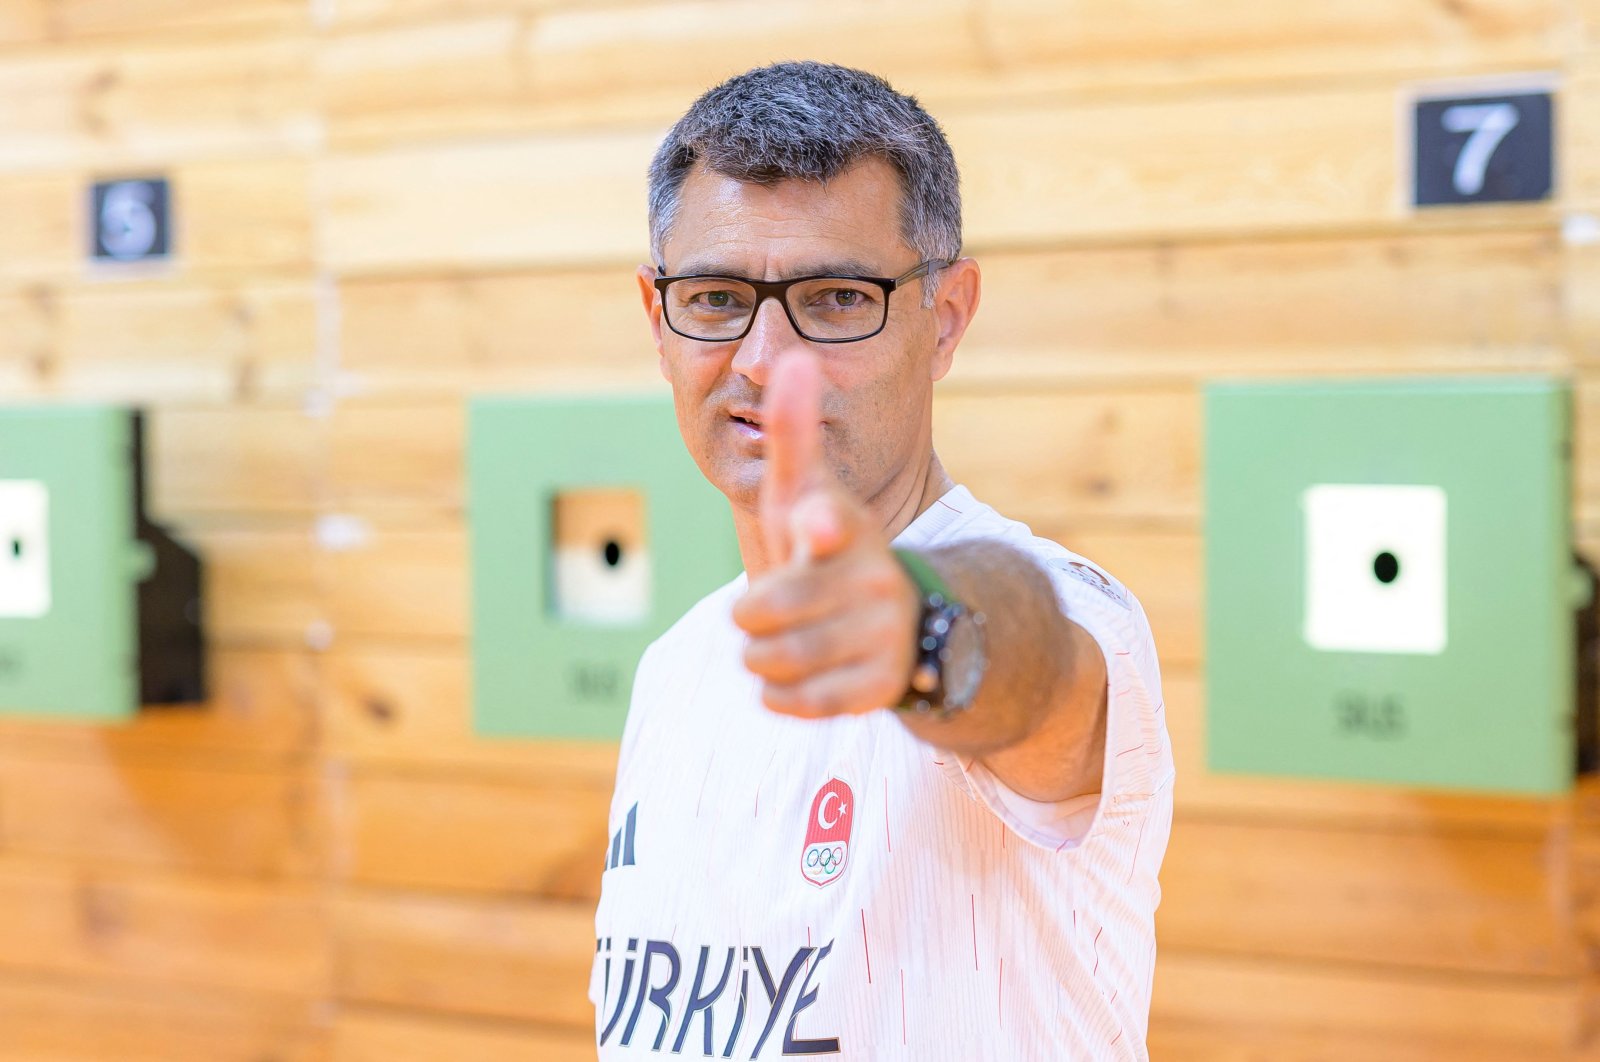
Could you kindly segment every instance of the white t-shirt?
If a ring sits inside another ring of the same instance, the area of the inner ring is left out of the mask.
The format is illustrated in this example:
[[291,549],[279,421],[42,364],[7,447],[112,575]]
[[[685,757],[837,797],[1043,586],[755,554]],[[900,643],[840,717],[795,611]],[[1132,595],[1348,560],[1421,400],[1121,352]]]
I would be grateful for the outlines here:
[[1023,799],[982,767],[915,739],[891,711],[813,721],[778,715],[760,705],[760,682],[742,666],[743,635],[729,614],[747,584],[744,575],[702,600],[643,654],[620,751],[590,988],[601,1060],[662,1056],[767,1059],[817,1055],[876,1060],[1145,1060],[1161,864],[1171,828],[1173,768],[1154,647],[1143,609],[1122,585],[1077,555],[995,512],[958,486],[914,521],[894,542],[915,549],[975,538],[999,539],[1033,556],[1053,581],[1065,614],[1092,633],[1106,655],[1109,717],[1102,794],[1055,805]]

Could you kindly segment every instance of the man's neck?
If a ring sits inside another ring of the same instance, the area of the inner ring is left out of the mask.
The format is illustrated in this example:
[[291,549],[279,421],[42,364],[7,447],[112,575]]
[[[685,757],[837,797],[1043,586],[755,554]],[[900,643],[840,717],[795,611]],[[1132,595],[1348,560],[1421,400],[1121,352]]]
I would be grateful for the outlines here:
[[[932,450],[925,461],[895,477],[873,497],[863,500],[868,508],[878,519],[886,540],[892,540],[955,485]],[[733,515],[741,554],[747,572],[753,579],[770,567],[757,509],[733,507]]]

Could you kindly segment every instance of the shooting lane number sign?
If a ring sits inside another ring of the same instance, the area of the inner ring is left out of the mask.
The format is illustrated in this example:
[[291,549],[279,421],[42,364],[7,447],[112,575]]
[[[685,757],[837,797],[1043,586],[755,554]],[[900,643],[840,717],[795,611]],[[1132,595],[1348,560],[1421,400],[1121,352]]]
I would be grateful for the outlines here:
[[1413,173],[1411,203],[1418,207],[1488,203],[1538,202],[1550,199],[1554,185],[1553,92],[1549,86],[1507,89],[1503,81],[1497,89],[1478,92],[1457,90],[1448,95],[1420,93],[1413,97],[1411,134]]
[[171,207],[169,182],[163,178],[137,178],[99,181],[93,185],[90,198],[92,243],[91,254],[96,263],[138,262],[167,259],[171,250]]

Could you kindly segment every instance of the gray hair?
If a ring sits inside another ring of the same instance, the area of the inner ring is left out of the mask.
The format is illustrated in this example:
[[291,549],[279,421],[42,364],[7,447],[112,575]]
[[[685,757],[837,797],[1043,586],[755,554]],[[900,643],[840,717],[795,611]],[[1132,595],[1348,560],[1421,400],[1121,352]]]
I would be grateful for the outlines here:
[[[865,158],[883,158],[896,170],[902,185],[900,224],[902,240],[923,259],[954,260],[961,250],[961,216],[958,172],[951,149],[939,125],[912,97],[897,92],[882,77],[843,66],[808,61],[771,64],[733,77],[703,94],[668,133],[648,169],[650,243],[655,262],[661,264],[664,244],[676,218],[682,185],[697,162],[711,171],[740,181],[766,185],[794,179],[825,182]],[[937,277],[931,273],[924,285],[925,302],[937,288]]]

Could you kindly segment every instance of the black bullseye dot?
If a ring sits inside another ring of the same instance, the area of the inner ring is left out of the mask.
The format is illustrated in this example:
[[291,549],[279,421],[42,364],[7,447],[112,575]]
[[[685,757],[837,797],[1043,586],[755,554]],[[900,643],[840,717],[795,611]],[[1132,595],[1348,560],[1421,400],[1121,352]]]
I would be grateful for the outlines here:
[[1382,583],[1390,584],[1398,577],[1400,568],[1398,559],[1391,553],[1386,551],[1377,555],[1373,563],[1374,576]]
[[602,552],[606,565],[614,568],[620,564],[622,553],[621,546],[614,540],[607,540],[604,544]]

